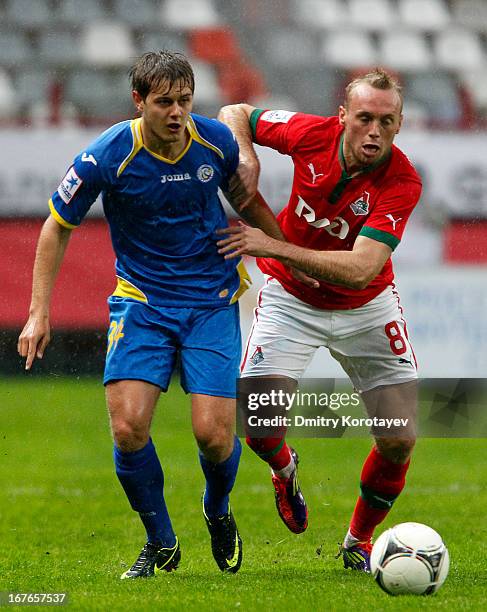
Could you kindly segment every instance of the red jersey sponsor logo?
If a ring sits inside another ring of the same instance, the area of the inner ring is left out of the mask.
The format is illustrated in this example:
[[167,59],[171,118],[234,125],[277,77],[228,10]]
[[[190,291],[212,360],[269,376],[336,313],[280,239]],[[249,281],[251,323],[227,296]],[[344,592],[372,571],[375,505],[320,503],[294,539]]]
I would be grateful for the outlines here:
[[347,235],[349,231],[349,224],[342,217],[338,216],[331,221],[327,218],[316,219],[316,214],[312,207],[305,202],[300,196],[295,210],[297,217],[302,217],[312,226],[319,229],[323,228],[331,235],[339,238],[343,240]]

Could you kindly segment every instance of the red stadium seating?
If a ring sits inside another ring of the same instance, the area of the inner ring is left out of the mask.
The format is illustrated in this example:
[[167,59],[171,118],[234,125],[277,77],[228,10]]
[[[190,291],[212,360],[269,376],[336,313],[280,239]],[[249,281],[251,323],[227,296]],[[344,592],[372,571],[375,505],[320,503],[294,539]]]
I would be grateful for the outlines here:
[[267,94],[263,77],[261,72],[247,61],[234,33],[230,28],[221,27],[193,30],[189,35],[189,50],[193,56],[203,61],[213,64],[218,71],[219,83],[225,103],[245,101],[251,101]]
[[263,77],[260,71],[244,61],[241,60],[231,64],[221,65],[219,71],[219,82],[225,103],[235,103],[245,101],[252,103],[255,100],[266,95],[267,92]]
[[194,30],[189,35],[189,49],[192,55],[197,58],[210,63],[219,64],[237,61],[242,54],[237,40],[233,31],[228,28],[211,28]]

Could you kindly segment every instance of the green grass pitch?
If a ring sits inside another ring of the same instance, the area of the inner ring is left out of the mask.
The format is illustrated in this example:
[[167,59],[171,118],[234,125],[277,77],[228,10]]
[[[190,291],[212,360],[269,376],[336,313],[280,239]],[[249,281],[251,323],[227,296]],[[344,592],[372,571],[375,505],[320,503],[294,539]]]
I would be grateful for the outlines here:
[[359,471],[371,442],[364,439],[334,440],[319,439],[293,440],[301,455],[300,481],[310,508],[310,525],[306,533],[297,537],[286,530],[276,514],[268,469],[245,448],[231,502],[244,543],[244,562],[238,575],[221,575],[211,555],[208,535],[201,515],[200,498],[204,483],[190,429],[189,401],[175,384],[160,401],[152,433],[165,471],[167,503],[182,546],[182,562],[177,572],[141,581],[119,581],[119,575],[134,561],[145,538],[137,516],[129,507],[113,471],[110,438],[102,386],[99,381],[53,378],[5,379],[1,381],[0,482],[0,591],[27,592],[68,592],[70,610],[348,610],[388,610],[425,609],[474,610],[487,609],[486,555],[487,480],[486,439],[419,440],[405,491],[379,532],[396,523],[411,520],[427,523],[439,531],[449,547],[451,558],[450,576],[438,595],[427,598],[409,596],[393,598],[382,592],[369,576],[343,570],[341,562],[334,559],[338,541],[342,538],[357,495]]

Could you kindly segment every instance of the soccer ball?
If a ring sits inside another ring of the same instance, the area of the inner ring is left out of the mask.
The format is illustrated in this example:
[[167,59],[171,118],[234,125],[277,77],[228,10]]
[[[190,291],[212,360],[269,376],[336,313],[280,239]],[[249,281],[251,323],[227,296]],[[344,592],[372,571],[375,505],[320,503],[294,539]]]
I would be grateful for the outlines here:
[[423,524],[412,522],[407,522],[395,526],[382,533],[373,546],[370,561],[372,575],[383,590],[392,595],[405,594],[419,594],[428,595],[436,592],[444,582],[449,570],[449,553],[439,534],[431,528]]

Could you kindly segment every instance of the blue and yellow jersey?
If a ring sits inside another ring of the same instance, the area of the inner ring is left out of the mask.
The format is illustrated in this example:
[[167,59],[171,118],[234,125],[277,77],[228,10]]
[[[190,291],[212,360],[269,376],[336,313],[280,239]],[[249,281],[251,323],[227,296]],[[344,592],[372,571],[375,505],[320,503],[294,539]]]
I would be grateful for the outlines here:
[[189,141],[183,151],[175,161],[164,158],[146,148],[142,140],[141,119],[122,122],[113,126],[99,136],[87,149],[77,156],[49,203],[51,213],[60,224],[71,229],[78,226],[94,201],[101,194],[104,212],[109,224],[116,261],[117,287],[114,295],[133,298],[155,305],[216,307],[234,302],[247,286],[248,279],[242,262],[226,261],[217,251],[217,230],[228,225],[218,194],[218,187],[225,189],[238,164],[238,146],[229,129],[219,121],[192,114],[188,122]]

